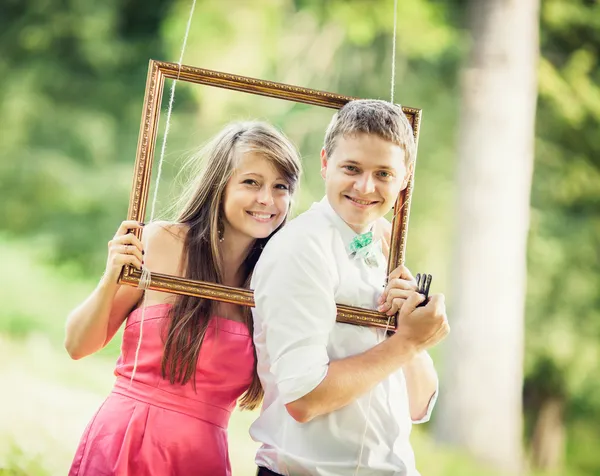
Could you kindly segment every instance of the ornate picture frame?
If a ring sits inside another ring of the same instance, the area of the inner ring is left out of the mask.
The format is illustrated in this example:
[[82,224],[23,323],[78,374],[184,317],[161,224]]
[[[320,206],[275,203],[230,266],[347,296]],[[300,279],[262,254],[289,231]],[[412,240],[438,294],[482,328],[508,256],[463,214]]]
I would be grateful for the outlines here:
[[[205,85],[306,104],[337,109],[355,98],[289,85],[172,63],[150,60],[131,193],[127,220],[144,222],[156,143],[159,118],[165,79],[170,79]],[[254,306],[253,293],[248,289],[232,287],[157,273],[152,273],[149,289],[177,294],[181,294],[247,306]],[[395,203],[388,266],[388,273],[404,262],[414,174],[414,168],[407,187],[400,193]],[[389,316],[373,310],[337,304],[337,321],[351,324],[386,328]],[[122,271],[118,282],[137,287],[142,272],[127,264]],[[403,106],[403,110],[412,126],[417,145],[422,115],[422,110]],[[395,316],[390,321],[390,328],[395,329]],[[141,230],[135,230],[136,236],[141,237]]]

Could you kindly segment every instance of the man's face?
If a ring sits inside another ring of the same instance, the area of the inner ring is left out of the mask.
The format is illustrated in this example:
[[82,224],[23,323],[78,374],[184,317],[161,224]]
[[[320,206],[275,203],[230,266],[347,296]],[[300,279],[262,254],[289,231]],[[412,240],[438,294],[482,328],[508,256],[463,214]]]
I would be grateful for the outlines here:
[[389,212],[401,190],[406,187],[408,180],[408,173],[405,163],[405,151],[400,147],[374,134],[362,134],[337,138],[333,152],[328,158],[324,149],[321,153],[321,173],[326,183],[326,195],[332,207],[343,220],[357,233],[364,233],[375,221]]

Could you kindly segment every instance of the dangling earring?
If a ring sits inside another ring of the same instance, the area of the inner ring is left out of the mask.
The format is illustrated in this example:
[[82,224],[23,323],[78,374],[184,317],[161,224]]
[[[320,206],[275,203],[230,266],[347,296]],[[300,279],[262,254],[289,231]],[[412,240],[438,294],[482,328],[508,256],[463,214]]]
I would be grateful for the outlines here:
[[223,221],[219,221],[217,229],[218,237],[220,243],[221,241],[221,244],[224,240],[224,226],[222,222]]

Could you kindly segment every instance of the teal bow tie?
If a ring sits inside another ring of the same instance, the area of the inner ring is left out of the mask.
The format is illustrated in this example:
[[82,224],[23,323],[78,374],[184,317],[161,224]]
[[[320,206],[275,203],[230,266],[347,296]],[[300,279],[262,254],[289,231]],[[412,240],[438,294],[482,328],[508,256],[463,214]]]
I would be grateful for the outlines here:
[[349,246],[351,252],[354,253],[372,243],[373,239],[373,234],[371,230],[369,232],[357,235],[352,241]]

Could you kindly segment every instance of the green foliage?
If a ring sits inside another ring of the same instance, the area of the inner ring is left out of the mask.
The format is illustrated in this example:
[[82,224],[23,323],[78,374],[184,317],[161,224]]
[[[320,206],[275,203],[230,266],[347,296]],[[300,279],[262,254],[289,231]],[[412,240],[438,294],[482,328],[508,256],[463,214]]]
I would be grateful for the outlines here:
[[0,476],[50,476],[51,473],[45,469],[40,456],[33,457],[25,452],[11,441],[10,443],[10,448],[5,462],[0,462]]
[[600,5],[596,2],[552,0],[544,3],[542,11],[542,59],[540,65],[540,93],[537,124],[537,148],[535,177],[532,193],[532,215],[529,254],[529,281],[527,314],[528,338],[528,367],[534,375],[541,362],[552,361],[555,375],[541,378],[540,385],[549,378],[563,381],[570,402],[580,408],[570,407],[572,414],[582,418],[580,400],[582,396],[592,404],[584,406],[596,416],[600,414],[600,388],[589,385],[589,377],[597,365],[600,336],[600,201],[600,137],[597,132],[600,121],[600,73],[596,63],[600,52],[600,35],[598,31]]
[[540,92],[537,117],[536,162],[532,194],[531,228],[528,258],[529,275],[527,309],[526,395],[533,394],[565,398],[567,406],[568,438],[567,459],[574,469],[589,474],[600,472],[600,462],[585,442],[598,439],[597,429],[600,418],[600,386],[591,377],[597,370],[600,354],[600,139],[598,132],[600,120],[600,71],[597,64],[600,51],[600,36],[599,32],[600,4],[586,1],[548,0],[542,4],[542,55],[539,71]]
[[17,234],[43,234],[53,245],[50,249],[55,260],[75,259],[99,269],[101,262],[93,250],[99,248],[99,242],[91,237],[103,237],[125,213],[135,147],[147,60],[150,55],[162,56],[158,31],[167,3],[155,0],[148,2],[50,2],[43,0],[14,1],[3,2],[0,24],[3,39],[0,49],[0,121],[2,157],[0,161],[0,188],[3,198],[0,219],[3,228]]
[[[190,4],[187,0],[168,1],[5,0],[0,7],[0,168],[1,223],[0,332],[24,340],[34,332],[44,332],[55,345],[60,345],[67,312],[88,293],[102,272],[107,241],[126,214],[149,57],[177,62]],[[597,440],[600,417],[600,385],[593,377],[600,355],[600,65],[600,3],[586,0],[542,0],[541,45],[535,163],[528,256],[526,391],[563,396],[567,400],[568,460],[574,474],[600,472],[598,454],[585,442]],[[197,5],[183,63],[361,97],[390,98],[392,2],[303,0],[240,2],[205,0]],[[436,291],[450,289],[447,274],[452,255],[455,142],[458,111],[458,71],[469,44],[463,29],[465,0],[399,2],[395,101],[424,109],[408,242],[408,267],[433,272]],[[182,162],[223,124],[234,119],[262,118],[279,125],[301,149],[306,172],[296,207],[301,211],[323,194],[318,157],[324,129],[333,111],[182,83],[178,85],[159,199],[159,215],[166,211],[180,187],[175,178]],[[423,474],[479,474],[462,461],[437,468],[434,459],[422,461]],[[119,352],[117,340],[104,352],[112,358]],[[48,261],[58,268],[38,265]]]

